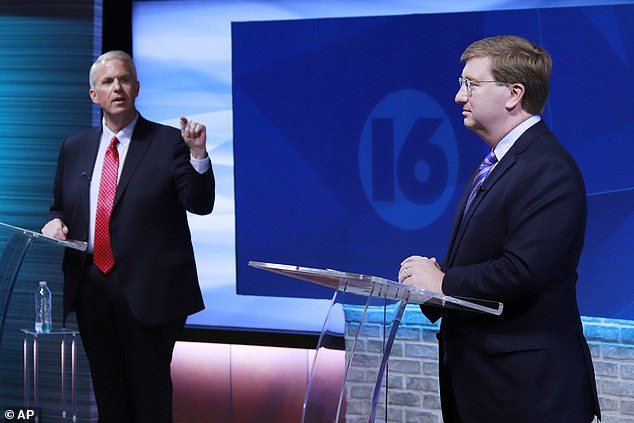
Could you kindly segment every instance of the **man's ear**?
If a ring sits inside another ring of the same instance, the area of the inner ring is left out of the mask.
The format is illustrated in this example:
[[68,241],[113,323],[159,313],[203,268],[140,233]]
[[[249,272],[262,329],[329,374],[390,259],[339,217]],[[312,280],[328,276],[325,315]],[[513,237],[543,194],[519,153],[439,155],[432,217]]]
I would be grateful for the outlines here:
[[518,83],[514,83],[509,86],[510,90],[510,95],[508,101],[507,99],[506,107],[510,110],[514,109],[519,106],[521,107],[522,102],[525,94],[525,88],[523,84]]
[[94,104],[99,104],[99,103],[96,91],[95,90],[91,88],[89,91],[89,95],[91,99]]
[[135,82],[135,86],[133,94],[133,98],[135,98],[136,99],[139,93],[140,89],[140,83],[137,79]]

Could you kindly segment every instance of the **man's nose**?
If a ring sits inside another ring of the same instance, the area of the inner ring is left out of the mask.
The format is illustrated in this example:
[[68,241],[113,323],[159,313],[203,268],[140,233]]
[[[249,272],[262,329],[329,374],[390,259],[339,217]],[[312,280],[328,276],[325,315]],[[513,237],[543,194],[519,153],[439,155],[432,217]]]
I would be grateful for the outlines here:
[[467,102],[468,100],[468,94],[465,86],[464,85],[460,87],[455,96],[455,102],[458,104],[463,104]]

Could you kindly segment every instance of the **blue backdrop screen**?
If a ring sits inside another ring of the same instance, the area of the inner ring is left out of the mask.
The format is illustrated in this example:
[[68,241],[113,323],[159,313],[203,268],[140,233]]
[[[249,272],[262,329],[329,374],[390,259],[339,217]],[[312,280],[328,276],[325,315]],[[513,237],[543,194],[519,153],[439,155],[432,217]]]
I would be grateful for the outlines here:
[[249,259],[365,273],[395,279],[401,260],[412,254],[444,257],[453,213],[472,169],[488,151],[486,145],[462,125],[461,108],[453,102],[462,65],[458,57],[470,42],[492,35],[517,34],[546,47],[554,61],[550,98],[543,119],[577,160],[587,184],[589,215],[586,243],[579,270],[578,297],[583,315],[634,319],[633,257],[634,221],[634,174],[632,170],[634,119],[627,111],[633,94],[634,30],[634,5],[393,16],[249,22],[232,23],[232,61],[237,285],[239,294],[323,298],[333,296],[330,290],[247,267]]

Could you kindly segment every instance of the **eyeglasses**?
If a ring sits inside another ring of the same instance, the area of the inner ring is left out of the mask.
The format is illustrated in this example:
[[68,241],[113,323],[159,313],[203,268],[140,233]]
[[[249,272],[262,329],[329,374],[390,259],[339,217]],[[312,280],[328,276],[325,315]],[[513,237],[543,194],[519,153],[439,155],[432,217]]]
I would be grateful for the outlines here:
[[480,86],[481,85],[492,82],[497,82],[499,81],[491,80],[472,80],[465,78],[459,77],[458,79],[459,85],[459,89],[462,89],[463,85],[465,87],[468,94],[472,94],[474,88],[476,88]]

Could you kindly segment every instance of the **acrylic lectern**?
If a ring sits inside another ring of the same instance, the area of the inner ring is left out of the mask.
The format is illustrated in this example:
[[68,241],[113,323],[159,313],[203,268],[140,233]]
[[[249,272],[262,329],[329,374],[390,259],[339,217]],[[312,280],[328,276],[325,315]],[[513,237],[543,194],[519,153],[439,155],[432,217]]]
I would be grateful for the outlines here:
[[[1,344],[10,301],[18,276],[20,269],[27,251],[33,240],[37,240],[61,247],[85,251],[88,243],[72,240],[58,240],[39,233],[0,222],[0,230],[1,238],[6,240],[0,261],[0,347]],[[67,336],[72,337],[72,351],[73,417],[75,413],[74,406],[74,358],[75,338],[77,332],[64,330],[50,333],[37,334],[23,328],[24,338],[24,407],[39,407],[38,398],[37,362],[38,358],[37,338],[59,338],[61,343],[62,358],[61,367],[62,416],[64,421],[66,416],[64,393],[64,368],[65,340]],[[33,372],[33,404],[29,402],[28,396],[27,371],[30,367]],[[32,353],[27,355],[28,339],[29,335],[32,340]],[[31,367],[27,365],[27,357],[33,361]]]
[[60,246],[85,251],[87,247],[87,242],[71,240],[60,240],[46,236],[40,233],[32,231],[26,229],[0,222],[0,231],[8,233],[9,237],[4,247],[0,261],[0,347],[9,303],[23,260],[27,251],[33,240],[38,240]]
[[[359,413],[363,416],[359,421],[374,423],[377,418],[377,409],[380,399],[389,358],[399,325],[407,304],[429,305],[436,307],[457,309],[470,312],[500,315],[503,309],[503,303],[491,301],[460,298],[436,294],[383,278],[328,269],[319,269],[289,265],[250,261],[249,266],[328,287],[335,290],[331,304],[323,325],[309,375],[302,410],[302,423],[346,422],[345,404],[351,368],[364,368],[363,378],[374,387],[366,392],[368,397]],[[355,327],[353,345],[346,346],[346,363],[336,411],[329,415],[318,391],[321,384],[315,382],[320,378],[320,368],[327,365],[320,362],[320,350],[327,348],[333,335],[329,329],[332,312],[337,305],[346,304],[350,301],[350,294],[363,299],[365,304],[358,318],[359,322]],[[376,357],[363,353],[358,346],[359,335],[364,329],[365,317],[370,307],[376,307],[376,300],[383,300],[384,318],[384,340]]]

